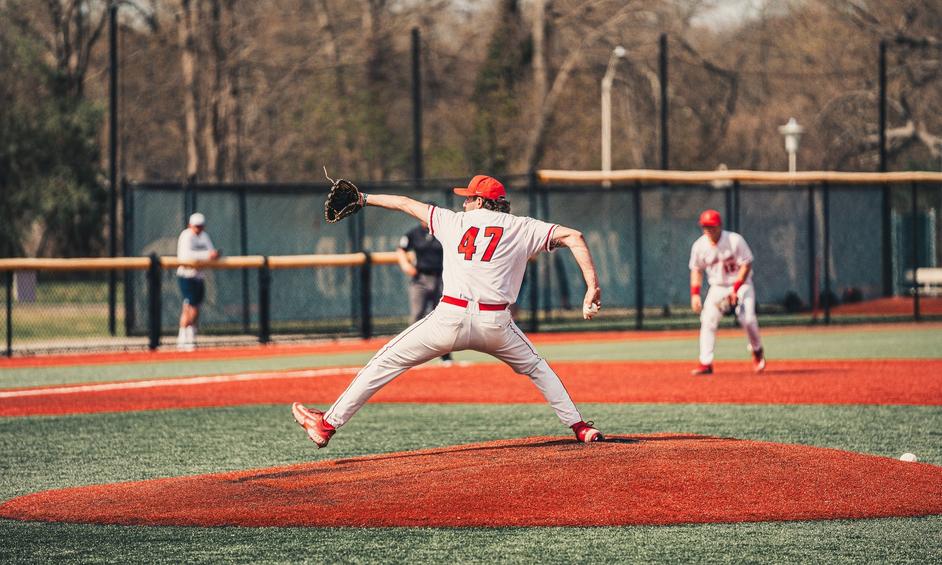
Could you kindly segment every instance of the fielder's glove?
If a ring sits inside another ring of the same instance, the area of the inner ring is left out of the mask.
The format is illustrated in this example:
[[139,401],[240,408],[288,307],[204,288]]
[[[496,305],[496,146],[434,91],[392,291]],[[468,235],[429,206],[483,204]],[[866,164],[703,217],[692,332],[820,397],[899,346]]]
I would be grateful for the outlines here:
[[731,313],[735,308],[729,295],[723,297],[716,303],[716,307],[720,310],[721,315],[727,315]]
[[333,183],[325,202],[325,218],[327,222],[334,223],[361,210],[365,204],[365,197],[353,183],[345,179],[332,180],[329,176],[327,178]]

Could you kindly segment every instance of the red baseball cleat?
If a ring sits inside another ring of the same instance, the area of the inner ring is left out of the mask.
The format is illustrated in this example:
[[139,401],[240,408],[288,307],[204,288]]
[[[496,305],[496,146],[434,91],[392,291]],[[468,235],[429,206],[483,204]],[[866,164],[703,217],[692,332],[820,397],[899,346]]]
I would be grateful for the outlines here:
[[751,353],[753,356],[753,362],[754,372],[761,373],[766,367],[766,361],[764,357],[764,352],[761,348]]
[[712,364],[706,365],[700,364],[697,368],[691,371],[691,375],[708,375],[713,374],[713,368]]
[[315,409],[309,409],[299,403],[295,402],[292,406],[292,414],[297,423],[305,429],[310,439],[320,448],[325,447],[336,430],[336,429],[324,420],[324,413]]
[[571,428],[575,433],[578,442],[589,443],[599,441],[603,441],[604,437],[600,431],[593,427],[595,423],[591,422],[587,422],[581,421],[571,426]]

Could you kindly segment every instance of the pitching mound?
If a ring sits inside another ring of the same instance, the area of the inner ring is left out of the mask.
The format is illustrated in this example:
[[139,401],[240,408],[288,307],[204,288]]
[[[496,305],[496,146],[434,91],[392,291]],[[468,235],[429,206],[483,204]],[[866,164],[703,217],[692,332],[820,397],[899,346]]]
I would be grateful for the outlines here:
[[528,438],[313,463],[278,468],[65,489],[26,495],[0,505],[0,517],[20,520],[134,525],[241,526],[593,526],[866,518],[942,514],[942,467],[821,448],[698,436],[666,435],[662,436],[620,436],[603,443],[580,445],[567,438]]

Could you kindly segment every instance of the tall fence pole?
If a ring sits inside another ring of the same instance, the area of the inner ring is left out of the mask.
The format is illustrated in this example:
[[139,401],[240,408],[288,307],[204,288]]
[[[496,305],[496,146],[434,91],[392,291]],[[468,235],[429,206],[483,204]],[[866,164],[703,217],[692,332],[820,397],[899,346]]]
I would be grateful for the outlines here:
[[360,302],[361,306],[360,319],[360,333],[362,338],[367,339],[373,336],[371,294],[372,296],[371,283],[372,259],[370,252],[364,252],[365,260],[360,269]]
[[271,275],[268,256],[263,258],[263,263],[258,272],[259,278],[258,280],[259,292],[258,306],[259,310],[259,342],[265,344],[269,342],[271,334],[270,321],[270,297]]
[[[121,184],[121,191],[123,206],[122,222],[123,226],[122,233],[122,252],[124,257],[129,257],[133,255],[132,245],[133,225],[133,204],[132,195],[127,179],[122,177]],[[131,336],[136,324],[136,319],[134,285],[134,272],[130,270],[125,270],[123,278],[124,298],[124,316],[125,336]]]
[[12,357],[12,334],[13,330],[12,321],[12,301],[14,274],[12,270],[5,271],[6,301],[6,349],[5,353],[7,357]]
[[[887,184],[883,184],[881,196],[881,229],[882,233],[881,246],[883,296],[891,296],[893,292],[891,214],[892,201],[891,196],[891,187]],[[879,150],[879,173],[887,172],[887,142],[886,137],[887,83],[886,52],[886,42],[881,40],[879,46],[879,63],[878,128]]]
[[[351,326],[355,328],[358,324],[357,321],[361,315],[362,310],[362,306],[359,301],[362,295],[362,278],[358,276],[356,267],[352,266],[349,269],[351,280],[350,309]],[[364,251],[363,242],[363,234],[365,230],[364,223],[364,218],[368,212],[365,209],[362,213],[356,214],[347,222],[348,226],[348,237],[350,241],[350,253],[356,253]]]
[[[241,255],[248,255],[248,248],[246,191],[245,187],[241,187],[238,192],[240,251]],[[248,334],[250,325],[250,306],[248,270],[244,269],[241,272],[242,295],[243,307],[243,332]]]
[[[542,261],[544,265],[542,286],[543,294],[542,304],[544,315],[544,320],[548,321],[552,321],[552,280],[553,270],[552,261],[556,254],[542,256]],[[539,216],[532,214],[535,217],[539,217],[545,221],[549,221],[549,213],[548,196],[547,191],[543,190],[538,192]]]
[[[539,328],[539,275],[540,271],[538,262],[528,262],[525,275],[527,283],[529,287],[530,315],[528,331],[533,332],[537,332]],[[529,173],[529,181],[527,187],[529,209],[531,210],[531,214],[535,213],[536,207],[536,198],[538,182],[535,170]]]
[[733,192],[734,196],[733,201],[733,215],[732,219],[733,231],[740,232],[741,207],[740,203],[741,195],[741,187],[739,179],[733,182]]
[[[109,133],[109,247],[110,257],[117,257],[117,151],[118,117],[117,113],[118,103],[118,64],[117,19],[118,2],[112,1],[109,7]],[[108,323],[110,335],[116,336],[116,271],[110,269],[108,281]]]
[[642,236],[643,232],[642,223],[642,185],[636,182],[633,197],[634,216],[635,232],[635,267],[636,289],[635,304],[636,302],[636,318],[635,323],[636,329],[642,329],[644,316],[644,288],[643,265],[643,245]]
[[824,254],[823,261],[824,295],[824,318],[825,324],[830,324],[831,310],[832,302],[831,298],[830,273],[830,220],[829,216],[830,202],[830,192],[829,185],[826,181],[822,183],[823,209],[823,248]]
[[154,351],[159,347],[162,324],[162,303],[161,288],[162,272],[160,259],[155,252],[150,255],[150,264],[148,270],[149,314],[149,348]]
[[814,184],[808,184],[808,224],[809,246],[809,262],[808,266],[809,284],[809,305],[812,310],[812,322],[817,322],[818,306],[818,296],[819,290],[817,266],[816,217],[815,197]]
[[911,248],[912,260],[912,282],[913,304],[913,316],[916,321],[921,321],[920,306],[920,299],[917,272],[919,267],[918,252],[918,223],[917,219],[918,209],[918,197],[917,184],[914,182],[911,183],[911,232],[912,244]]

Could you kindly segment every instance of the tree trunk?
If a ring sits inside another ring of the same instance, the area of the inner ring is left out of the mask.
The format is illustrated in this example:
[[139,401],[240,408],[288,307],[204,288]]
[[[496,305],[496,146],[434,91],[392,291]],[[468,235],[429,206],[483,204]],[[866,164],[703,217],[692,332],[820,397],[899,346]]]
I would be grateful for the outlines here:
[[200,163],[197,137],[199,120],[198,111],[198,92],[195,77],[197,56],[194,31],[195,23],[195,10],[192,0],[181,0],[181,12],[178,17],[178,34],[181,52],[181,62],[183,78],[183,85],[186,155],[185,172],[187,181],[195,181],[198,176]]
[[533,0],[533,20],[532,29],[533,51],[533,83],[532,96],[533,108],[541,109],[547,93],[548,78],[547,74],[545,38],[545,0]]
[[339,122],[337,132],[340,157],[339,169],[353,171],[354,164],[355,144],[350,132],[350,119],[351,109],[349,104],[344,70],[341,64],[341,57],[338,46],[337,33],[332,21],[326,0],[320,0],[321,8],[318,12],[318,18],[320,27],[327,32],[323,36],[325,42],[324,47],[328,59],[334,70],[336,95],[338,100]]
[[216,182],[223,180],[223,160],[220,153],[225,151],[222,141],[223,137],[223,124],[224,120],[222,102],[225,95],[225,87],[223,78],[227,60],[227,53],[222,43],[221,18],[221,12],[222,8],[220,0],[211,0],[210,13],[208,27],[212,57],[213,76],[209,91],[209,98],[207,108],[208,113],[203,125],[203,137],[207,176],[209,181]]
[[223,77],[223,105],[225,141],[223,145],[225,149],[223,168],[225,180],[234,181],[240,181],[245,180],[245,172],[242,142],[243,138],[243,123],[242,106],[240,96],[241,42],[236,25],[235,0],[226,0],[223,27],[227,39],[228,51],[227,65]]
[[546,141],[545,136],[555,110],[555,105],[564,90],[570,75],[587,47],[593,44],[612,29],[622,23],[631,13],[626,9],[622,9],[619,13],[586,35],[581,43],[568,53],[539,109],[528,135],[522,161],[524,171],[531,171],[537,168],[543,156]]

